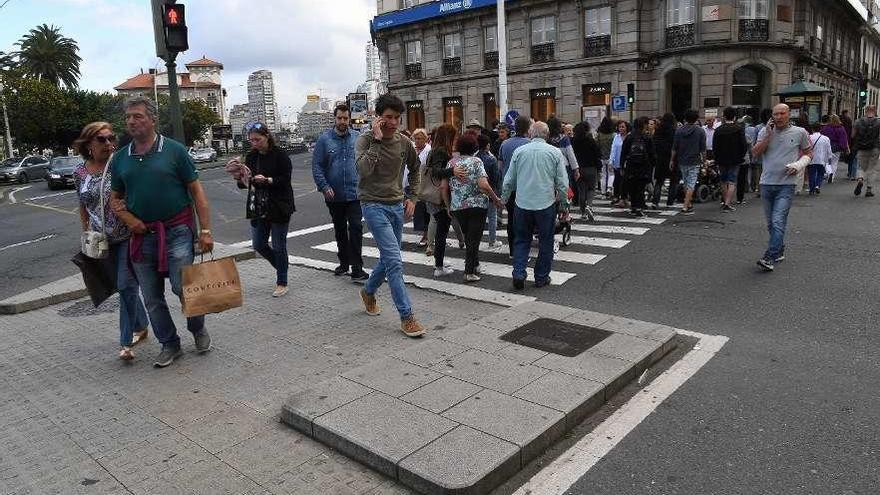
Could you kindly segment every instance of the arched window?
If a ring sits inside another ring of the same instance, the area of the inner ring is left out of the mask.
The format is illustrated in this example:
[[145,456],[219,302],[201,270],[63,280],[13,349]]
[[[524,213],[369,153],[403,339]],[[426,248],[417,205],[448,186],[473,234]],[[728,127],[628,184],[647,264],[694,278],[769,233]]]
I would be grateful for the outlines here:
[[755,67],[745,66],[735,70],[733,75],[732,94],[732,106],[762,107],[762,103],[764,76],[763,70]]

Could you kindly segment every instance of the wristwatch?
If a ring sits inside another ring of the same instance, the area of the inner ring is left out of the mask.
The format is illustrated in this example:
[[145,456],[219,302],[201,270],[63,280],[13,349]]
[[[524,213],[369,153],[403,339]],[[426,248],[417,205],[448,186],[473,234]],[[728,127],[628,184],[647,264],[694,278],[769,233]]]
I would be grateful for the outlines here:
[[210,229],[201,229],[199,232],[200,235],[205,234],[211,235],[211,233],[212,233]]

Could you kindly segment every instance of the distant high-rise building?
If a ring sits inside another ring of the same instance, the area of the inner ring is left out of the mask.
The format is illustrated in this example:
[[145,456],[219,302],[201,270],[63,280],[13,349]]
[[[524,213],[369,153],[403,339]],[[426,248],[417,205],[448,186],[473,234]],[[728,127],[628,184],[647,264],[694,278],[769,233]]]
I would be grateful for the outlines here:
[[237,104],[232,107],[229,114],[229,122],[232,129],[233,139],[236,141],[243,141],[243,127],[250,121],[248,104]]
[[381,67],[378,47],[371,43],[367,43],[365,48],[366,60],[366,80],[381,80]]
[[297,120],[297,129],[300,136],[307,141],[314,141],[324,131],[334,126],[335,120],[333,113],[327,108],[329,100],[323,99],[318,95],[307,95],[307,100],[298,115]]
[[261,70],[253,73],[248,77],[248,104],[249,118],[263,123],[272,131],[278,130],[277,122],[278,111],[272,72],[265,70]]

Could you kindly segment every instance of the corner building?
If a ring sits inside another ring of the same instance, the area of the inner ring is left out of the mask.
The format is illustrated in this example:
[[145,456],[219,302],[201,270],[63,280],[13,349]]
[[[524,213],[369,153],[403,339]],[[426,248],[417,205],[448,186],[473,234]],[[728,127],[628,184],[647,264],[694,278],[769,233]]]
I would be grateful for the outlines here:
[[[606,113],[628,120],[630,111],[612,112],[611,95],[626,95],[629,83],[635,86],[634,116],[655,116],[670,111],[680,117],[688,107],[711,114],[731,104],[742,115],[753,115],[779,101],[773,94],[798,80],[810,81],[829,90],[821,99],[821,113],[853,111],[857,106],[859,80],[864,70],[862,40],[870,13],[858,0],[506,0],[509,108],[542,120],[553,114],[565,121],[596,120]],[[410,129],[448,122],[459,126],[476,117],[486,126],[499,119],[496,0],[378,0],[378,13],[370,25],[388,76],[388,89],[402,98],[407,106],[406,127]]]

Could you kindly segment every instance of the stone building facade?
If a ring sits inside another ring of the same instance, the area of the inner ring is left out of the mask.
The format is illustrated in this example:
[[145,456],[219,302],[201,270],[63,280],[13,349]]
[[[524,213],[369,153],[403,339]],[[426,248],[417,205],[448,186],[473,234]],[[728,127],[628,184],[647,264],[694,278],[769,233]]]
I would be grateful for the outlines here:
[[[856,109],[860,74],[864,70],[862,38],[867,28],[868,10],[856,0],[576,0],[506,0],[509,107],[542,120],[552,114],[566,121],[592,120],[605,114],[629,119],[630,111],[612,112],[611,96],[626,95],[630,84],[634,92],[633,114],[654,116],[670,111],[679,116],[690,107],[708,115],[732,104],[741,115],[753,115],[779,101],[772,94],[799,79],[811,81],[830,90],[823,98],[822,113]],[[497,37],[495,0],[378,0],[378,15],[372,20],[373,35],[389,78],[388,89],[407,102],[406,126],[410,128],[449,122],[459,125],[475,118],[488,125],[501,117],[498,112]]]

